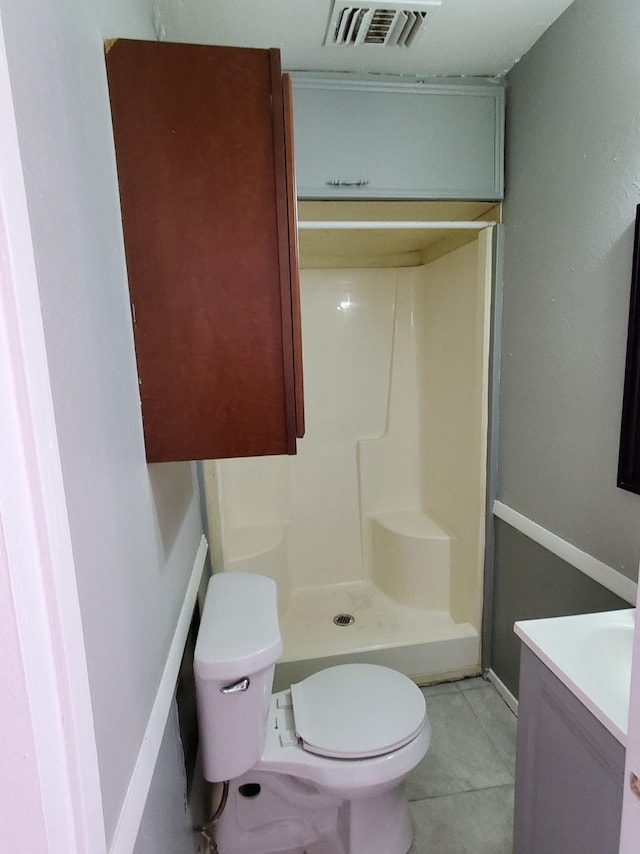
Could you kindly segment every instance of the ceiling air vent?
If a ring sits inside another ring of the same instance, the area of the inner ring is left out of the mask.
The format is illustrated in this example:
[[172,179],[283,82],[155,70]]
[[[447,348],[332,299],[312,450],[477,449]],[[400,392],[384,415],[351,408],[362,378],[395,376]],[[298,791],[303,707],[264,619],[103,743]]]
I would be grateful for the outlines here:
[[441,0],[423,0],[423,2],[402,2],[402,0],[381,0],[377,2],[355,5],[339,0],[334,0],[324,44],[342,46],[358,46],[365,45],[409,47],[422,29],[425,22],[441,4]]

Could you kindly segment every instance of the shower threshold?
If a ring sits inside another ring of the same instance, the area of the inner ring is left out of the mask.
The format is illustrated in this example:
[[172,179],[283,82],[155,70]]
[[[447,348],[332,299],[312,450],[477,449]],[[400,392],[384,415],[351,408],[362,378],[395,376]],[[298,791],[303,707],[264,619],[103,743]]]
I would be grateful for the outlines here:
[[[316,587],[299,588],[291,593],[287,608],[280,618],[284,652],[276,669],[275,690],[281,690],[323,668],[339,664],[356,662],[371,663],[392,667],[406,674],[420,684],[478,674],[480,670],[480,652],[478,632],[468,623],[456,623],[447,612],[411,607],[397,603],[379,590],[372,582],[364,580]],[[345,620],[334,622],[334,617],[342,615],[353,617],[353,623]]]

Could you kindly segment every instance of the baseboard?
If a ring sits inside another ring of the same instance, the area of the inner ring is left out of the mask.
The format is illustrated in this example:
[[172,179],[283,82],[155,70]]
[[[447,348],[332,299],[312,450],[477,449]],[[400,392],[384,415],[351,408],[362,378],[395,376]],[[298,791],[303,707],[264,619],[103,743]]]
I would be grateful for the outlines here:
[[501,697],[513,712],[517,717],[519,704],[517,699],[495,673],[491,668],[485,675],[494,686]]
[[522,514],[499,501],[495,501],[493,508],[494,515],[607,589],[633,606],[636,604],[637,584],[618,571],[576,547]]
[[202,536],[194,561],[184,600],[149,719],[110,848],[108,854],[131,854],[134,848],[173,699],[179,670],[204,567],[208,547],[206,539]]

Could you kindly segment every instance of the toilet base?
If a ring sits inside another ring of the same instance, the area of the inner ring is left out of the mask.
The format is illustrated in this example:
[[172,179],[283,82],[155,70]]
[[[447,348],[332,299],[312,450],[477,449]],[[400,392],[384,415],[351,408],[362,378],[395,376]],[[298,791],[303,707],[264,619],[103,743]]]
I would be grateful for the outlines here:
[[350,816],[349,825],[349,839],[348,854],[406,854],[413,842],[413,828],[410,817],[403,783],[390,790],[367,798],[347,802]]
[[405,794],[401,783],[385,791],[352,801],[341,799],[307,781],[274,772],[251,771],[231,781],[227,805],[216,829],[216,840],[220,854],[406,854],[412,844],[413,832]]

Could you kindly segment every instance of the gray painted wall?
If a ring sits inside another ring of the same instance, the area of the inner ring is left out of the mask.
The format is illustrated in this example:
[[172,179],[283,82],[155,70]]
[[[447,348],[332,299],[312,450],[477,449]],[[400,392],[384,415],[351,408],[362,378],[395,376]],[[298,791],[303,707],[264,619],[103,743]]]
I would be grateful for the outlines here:
[[[635,0],[576,0],[508,75],[504,280],[500,412],[498,498],[553,533],[633,579],[637,577],[640,542],[640,497],[616,488],[616,481],[635,210],[640,198],[640,117],[634,80],[640,79],[640,4]],[[503,523],[497,522],[491,667],[516,694],[519,645],[510,628],[516,619],[628,606]]]
[[193,854],[204,849],[204,840],[192,830],[195,823],[186,809],[186,784],[177,708],[175,702],[171,708],[154,773],[149,794],[140,827],[133,854],[159,854],[166,851],[172,854]]
[[501,520],[496,519],[495,539],[496,571],[494,581],[494,616],[491,629],[492,669],[514,695],[518,696],[520,643],[513,631],[513,621],[627,608],[631,606],[574,568]]
[[[151,2],[119,0],[0,0],[36,263],[42,315],[80,605],[91,694],[107,841],[111,840],[143,739],[201,535],[195,473],[189,463],[147,467],[144,450],[102,38],[115,35],[154,39]],[[181,781],[175,774],[166,783],[181,793]]]
[[508,75],[507,182],[505,209],[505,250],[499,481],[499,500],[631,578],[637,577],[640,548],[640,497],[616,488],[616,479],[635,209],[640,199],[640,119],[635,81],[640,79],[640,4],[635,0],[577,0]]

